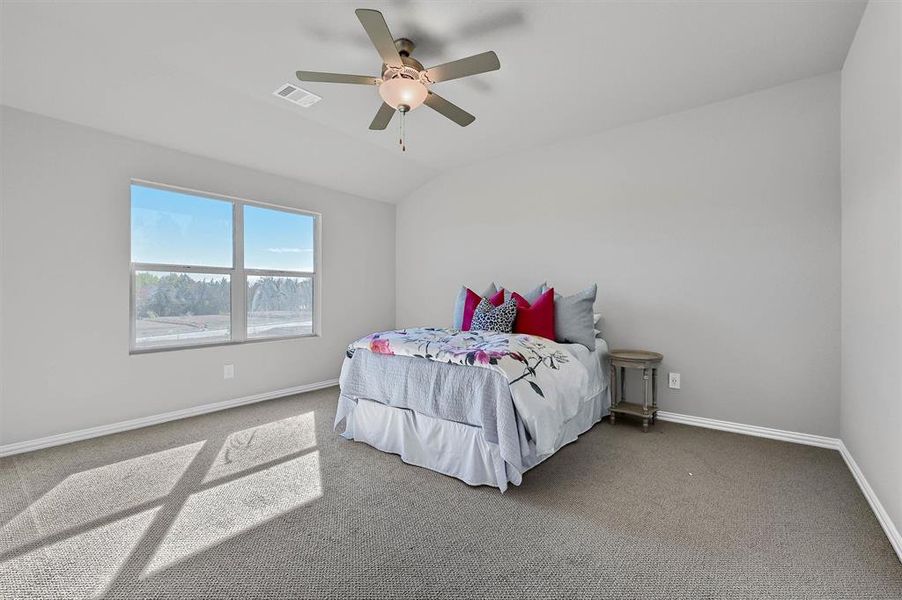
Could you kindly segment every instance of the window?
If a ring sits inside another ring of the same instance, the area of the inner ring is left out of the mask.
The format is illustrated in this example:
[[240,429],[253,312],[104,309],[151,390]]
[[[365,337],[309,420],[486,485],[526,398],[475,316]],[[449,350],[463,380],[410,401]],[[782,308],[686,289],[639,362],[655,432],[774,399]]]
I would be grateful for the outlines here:
[[135,352],[314,335],[317,331],[316,292],[318,287],[317,254],[319,216],[311,213],[143,182],[131,183],[131,350]]
[[312,333],[313,311],[314,239],[315,217],[307,214],[292,213],[251,205],[244,205],[244,263],[247,276],[247,337],[253,339],[308,334]]

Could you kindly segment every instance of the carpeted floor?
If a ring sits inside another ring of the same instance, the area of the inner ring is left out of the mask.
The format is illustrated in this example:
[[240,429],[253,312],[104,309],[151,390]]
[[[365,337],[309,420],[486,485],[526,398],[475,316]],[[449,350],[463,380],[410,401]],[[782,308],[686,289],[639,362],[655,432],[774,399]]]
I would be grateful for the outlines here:
[[5,598],[434,598],[786,598],[799,599],[902,598],[902,566],[837,452],[663,422],[647,434],[627,423],[602,423],[525,476],[523,485],[504,494],[489,488],[474,488],[357,443],[345,441],[331,431],[337,393],[333,388],[0,460],[0,597]]

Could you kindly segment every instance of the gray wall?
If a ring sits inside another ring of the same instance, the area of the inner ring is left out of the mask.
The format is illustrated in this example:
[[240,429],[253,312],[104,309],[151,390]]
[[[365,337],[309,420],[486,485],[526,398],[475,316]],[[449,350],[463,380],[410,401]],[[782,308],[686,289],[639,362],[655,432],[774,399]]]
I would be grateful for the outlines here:
[[839,434],[840,340],[840,286],[839,75],[834,73],[587,137],[466,167],[432,181],[399,204],[397,218],[397,326],[448,325],[457,287],[464,283],[480,291],[493,279],[522,290],[546,279],[567,295],[595,281],[600,285],[596,309],[604,314],[604,334],[613,347],[640,347],[664,352],[664,369],[682,373],[682,390],[670,391],[662,378],[661,407],[668,411],[830,436]]
[[[2,230],[0,234],[0,332],[0,441],[10,443],[337,377],[347,342],[374,330],[392,328],[394,320],[395,207],[212,160],[170,150],[4,107],[0,124]],[[129,356],[129,179],[134,177],[318,211],[323,214],[322,299],[322,337]],[[223,363],[235,363],[236,379],[223,380]]]
[[902,146],[902,3],[870,1],[842,71],[842,370],[841,437],[897,527],[902,523],[902,358]]

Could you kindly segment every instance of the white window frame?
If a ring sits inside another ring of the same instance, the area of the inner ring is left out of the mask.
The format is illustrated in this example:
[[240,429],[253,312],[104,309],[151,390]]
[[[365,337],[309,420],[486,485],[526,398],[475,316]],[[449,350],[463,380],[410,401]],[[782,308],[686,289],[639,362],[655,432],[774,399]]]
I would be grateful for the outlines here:
[[[136,185],[187,194],[210,199],[230,202],[232,206],[232,249],[233,263],[232,268],[173,264],[130,262],[129,313],[130,325],[129,354],[138,354],[173,351],[260,342],[281,341],[321,336],[322,279],[321,274],[321,237],[322,217],[321,213],[280,205],[140,179],[131,178],[129,189],[128,253],[131,260],[131,185]],[[226,274],[230,276],[230,339],[226,341],[203,342],[146,348],[136,346],[135,280],[137,271],[149,271],[183,273]],[[314,217],[313,246],[314,254],[313,271],[297,271],[254,269],[246,269],[244,265],[244,206],[253,206]],[[247,337],[247,278],[257,276],[292,277],[307,277],[311,279],[313,288],[312,332],[305,334],[252,338]]]

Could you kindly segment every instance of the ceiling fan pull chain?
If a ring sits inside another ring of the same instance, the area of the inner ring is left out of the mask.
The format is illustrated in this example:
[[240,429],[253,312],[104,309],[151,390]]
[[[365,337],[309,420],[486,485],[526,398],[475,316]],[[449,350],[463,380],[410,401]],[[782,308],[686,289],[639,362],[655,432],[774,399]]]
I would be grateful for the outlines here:
[[405,135],[405,116],[407,111],[402,110],[400,113],[400,125],[399,123],[400,130],[400,134],[399,143],[401,147],[402,152],[406,152]]

